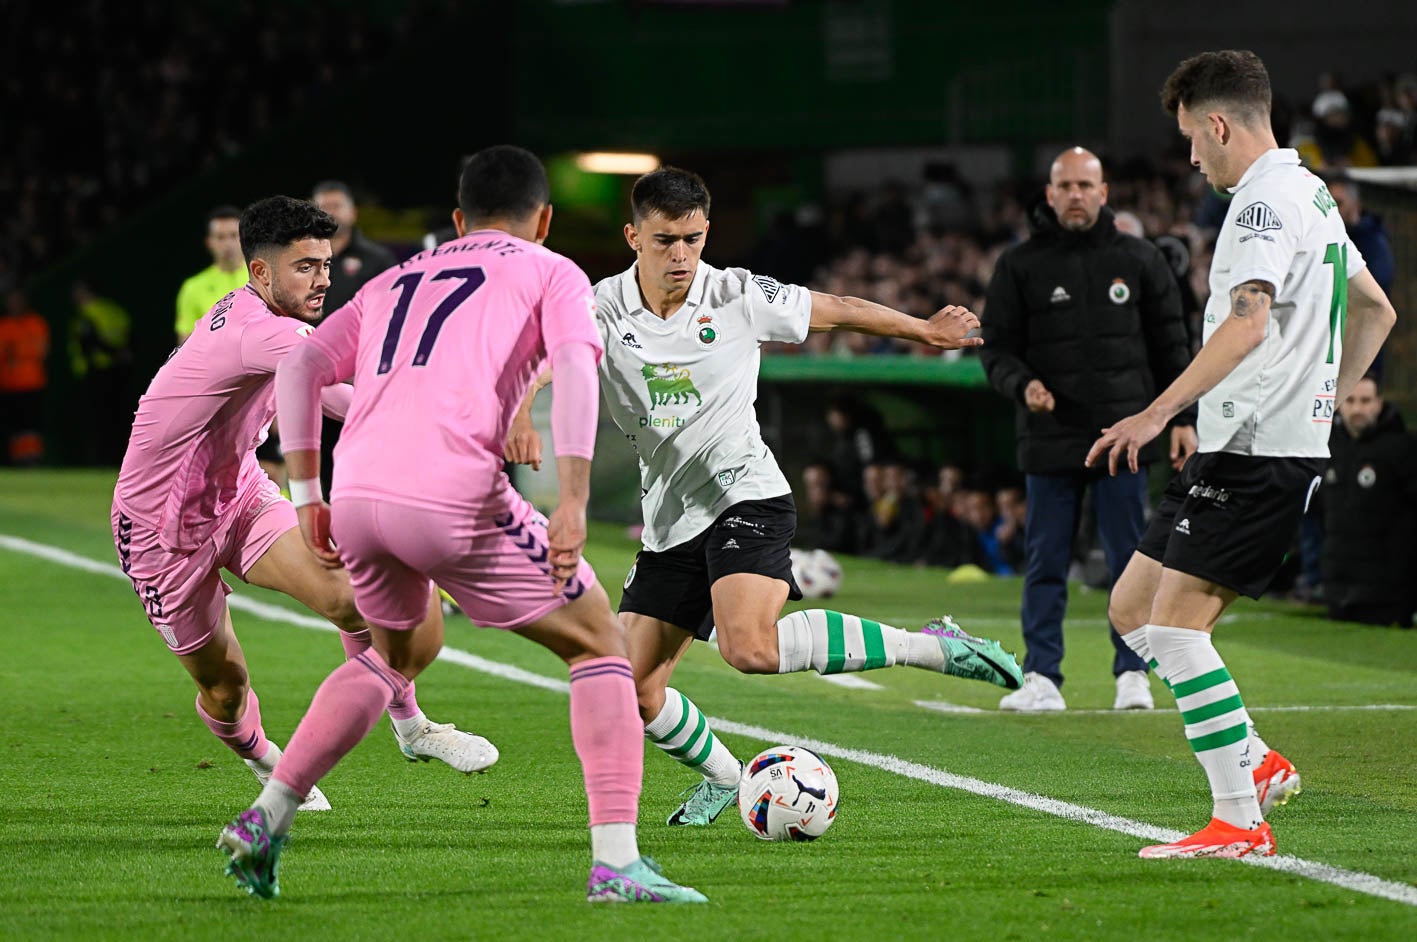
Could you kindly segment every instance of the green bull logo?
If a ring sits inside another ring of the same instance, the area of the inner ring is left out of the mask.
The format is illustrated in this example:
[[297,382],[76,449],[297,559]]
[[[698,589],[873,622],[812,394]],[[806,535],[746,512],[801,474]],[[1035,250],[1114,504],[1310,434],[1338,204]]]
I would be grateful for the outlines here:
[[687,403],[691,397],[696,400],[695,404],[702,406],[702,397],[693,383],[689,369],[673,364],[646,364],[641,370],[650,394],[652,411],[659,405],[681,405]]

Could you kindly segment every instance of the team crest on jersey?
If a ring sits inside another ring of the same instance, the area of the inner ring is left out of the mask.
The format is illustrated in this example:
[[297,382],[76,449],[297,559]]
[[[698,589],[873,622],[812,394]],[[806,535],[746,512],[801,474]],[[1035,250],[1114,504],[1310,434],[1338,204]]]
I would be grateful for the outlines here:
[[1120,305],[1126,303],[1130,298],[1130,289],[1123,278],[1116,278],[1112,282],[1108,292],[1109,298],[1112,303]]
[[1365,465],[1357,474],[1357,482],[1359,486],[1365,489],[1371,488],[1376,484],[1377,478],[1376,470],[1370,465]]
[[1257,232],[1282,229],[1282,223],[1277,213],[1262,201],[1250,205],[1239,212],[1235,218],[1236,225]]
[[341,266],[346,276],[353,276],[361,270],[364,264],[362,259],[356,256],[350,255],[341,260]]
[[316,326],[309,324],[302,324],[297,327],[295,332],[302,337],[307,337],[313,334]]
[[769,304],[774,302],[782,289],[782,284],[775,279],[767,276],[758,275],[753,277],[753,280],[763,292]]
[[701,347],[710,348],[719,340],[720,334],[719,328],[714,324],[712,316],[701,316],[697,321],[696,340]]

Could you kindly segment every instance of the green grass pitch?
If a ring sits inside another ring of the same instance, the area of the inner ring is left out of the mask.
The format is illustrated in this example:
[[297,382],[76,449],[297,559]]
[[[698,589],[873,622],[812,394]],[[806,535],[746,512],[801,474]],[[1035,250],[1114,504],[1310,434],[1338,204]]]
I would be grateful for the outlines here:
[[[689,653],[674,682],[712,716],[881,758],[831,758],[844,799],[834,828],[815,844],[768,844],[752,838],[731,810],[711,829],[667,829],[662,823],[694,776],[656,750],[647,748],[640,843],[672,876],[708,894],[708,907],[592,907],[582,900],[588,857],[584,796],[563,694],[441,660],[418,679],[419,699],[430,716],[487,734],[502,750],[501,763],[481,777],[402,760],[386,721],[321,783],[336,810],[299,818],[282,865],[282,898],[251,900],[224,877],[214,840],[221,824],[255,796],[256,780],[194,717],[192,685],[145,619],[127,581],[21,552],[16,537],[115,567],[108,525],[111,472],[0,473],[0,750],[0,939],[958,939],[1417,939],[1417,633],[1338,624],[1283,604],[1240,602],[1218,632],[1219,645],[1265,737],[1299,765],[1305,792],[1271,817],[1281,854],[1302,859],[1312,875],[1343,871],[1338,883],[1227,861],[1139,861],[1142,838],[880,768],[889,758],[1171,830],[1193,830],[1207,820],[1210,798],[1164,686],[1153,681],[1157,712],[1114,715],[1103,594],[1074,590],[1069,613],[1065,716],[998,715],[999,688],[902,669],[859,675],[877,688],[839,687],[812,674],[752,678],[735,673],[705,644]],[[941,611],[1019,651],[1018,580],[949,586],[941,573],[847,559],[844,590],[831,606],[911,628]],[[234,612],[271,737],[285,743],[319,682],[343,655],[332,634]],[[446,644],[480,658],[564,681],[564,665],[539,647],[453,618]],[[589,556],[615,599],[635,548],[615,526],[594,527]],[[743,758],[773,743],[731,732],[722,738]],[[232,581],[240,595],[298,610],[297,605]],[[1375,877],[1379,895],[1353,887],[1354,874]],[[943,702],[984,712],[941,712],[918,703]]]

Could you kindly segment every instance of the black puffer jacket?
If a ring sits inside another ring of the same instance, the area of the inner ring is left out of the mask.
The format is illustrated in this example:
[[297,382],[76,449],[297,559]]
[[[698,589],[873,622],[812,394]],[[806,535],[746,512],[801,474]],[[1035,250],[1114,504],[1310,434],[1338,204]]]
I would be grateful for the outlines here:
[[1331,458],[1320,493],[1324,504],[1325,536],[1322,567],[1325,596],[1333,618],[1379,624],[1411,625],[1417,605],[1417,439],[1407,433],[1402,418],[1391,403],[1385,405],[1376,423],[1356,438],[1337,423],[1330,438]]
[[[1051,208],[1041,201],[1031,209],[1032,237],[1002,254],[990,284],[982,319],[981,359],[994,388],[1017,403],[1018,464],[1025,473],[1048,474],[1082,471],[1086,453],[1104,427],[1145,408],[1190,362],[1176,281],[1161,252],[1150,242],[1117,232],[1112,212],[1104,206],[1096,225],[1083,233],[1062,229]],[[1031,380],[1039,378],[1056,399],[1052,413],[1032,413],[1024,404],[1024,390]],[[1163,454],[1162,436],[1142,454],[1145,460],[1155,460]],[[1172,424],[1194,424],[1194,412],[1180,415]]]

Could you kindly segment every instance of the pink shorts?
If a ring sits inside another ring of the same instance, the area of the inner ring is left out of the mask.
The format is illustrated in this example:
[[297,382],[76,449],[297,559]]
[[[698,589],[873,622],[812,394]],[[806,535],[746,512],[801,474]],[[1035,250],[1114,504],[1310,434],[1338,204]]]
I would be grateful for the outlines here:
[[579,597],[597,581],[591,567],[582,559],[577,575],[566,584],[561,595],[553,594],[545,518],[517,493],[508,489],[474,515],[460,516],[444,511],[360,498],[337,498],[332,507],[332,533],[349,574],[359,612],[372,624],[395,630],[410,630],[426,617],[430,579],[450,594],[474,623],[487,627],[512,628],[524,626]]
[[218,572],[224,567],[242,579],[282,534],[299,525],[293,506],[281,496],[275,484],[263,473],[245,476],[235,503],[223,514],[210,538],[190,553],[173,553],[161,546],[156,529],[132,520],[116,500],[110,517],[119,560],[146,609],[149,619],[174,654],[186,654],[201,647],[223,626],[226,615],[225,597],[231,591]]

